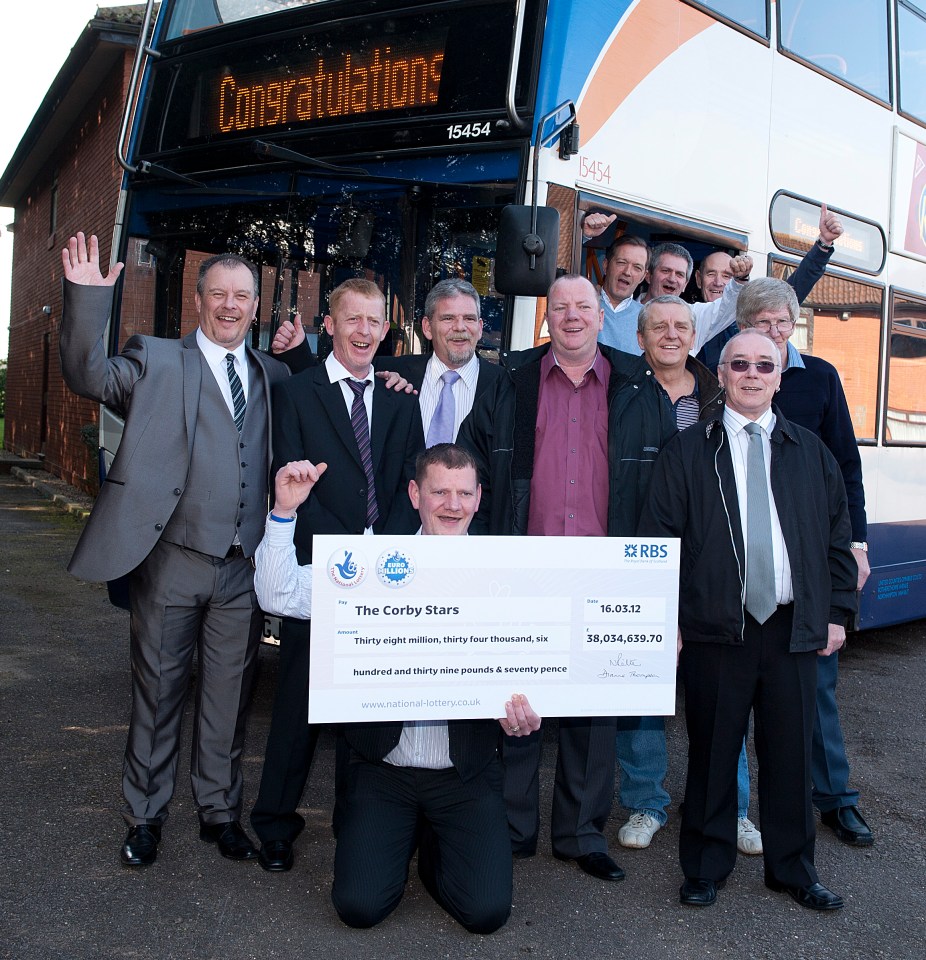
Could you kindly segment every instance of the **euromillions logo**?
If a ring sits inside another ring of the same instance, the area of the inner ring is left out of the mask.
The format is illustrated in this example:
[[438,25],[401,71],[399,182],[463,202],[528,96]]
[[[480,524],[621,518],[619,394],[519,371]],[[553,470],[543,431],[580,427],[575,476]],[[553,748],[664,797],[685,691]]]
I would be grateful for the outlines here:
[[625,544],[624,551],[625,549],[625,558],[637,558],[638,552],[638,548],[636,544]]
[[400,588],[410,583],[416,573],[416,567],[414,561],[408,554],[396,549],[387,551],[381,554],[377,562],[376,572],[381,583],[385,586],[391,588]]
[[345,588],[352,588],[358,586],[365,579],[368,568],[366,558],[353,551],[341,549],[334,552],[328,560],[328,574],[331,582],[337,586]]

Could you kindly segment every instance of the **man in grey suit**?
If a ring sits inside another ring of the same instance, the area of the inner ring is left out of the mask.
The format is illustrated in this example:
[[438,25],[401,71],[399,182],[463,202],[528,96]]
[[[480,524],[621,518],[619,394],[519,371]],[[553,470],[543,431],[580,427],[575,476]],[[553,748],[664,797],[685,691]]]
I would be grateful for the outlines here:
[[239,823],[242,804],[241,754],[262,619],[254,593],[252,556],[261,538],[267,503],[270,456],[270,387],[289,374],[285,365],[244,345],[258,306],[258,273],[250,262],[231,254],[209,258],[200,269],[195,298],[199,328],[180,341],[133,335],[119,355],[107,359],[103,337],[121,264],[101,275],[97,238],[77,234],[62,252],[66,284],[60,343],[63,376],[73,392],[105,404],[126,419],[123,439],[68,569],[87,581],[106,581],[128,574],[131,593],[132,710],[123,769],[124,817],[130,828],[120,856],[125,865],[144,866],[154,863],[175,782],[182,712],[196,648],[199,657],[190,778],[203,841],[216,843],[223,856],[239,861],[256,858],[256,851]]

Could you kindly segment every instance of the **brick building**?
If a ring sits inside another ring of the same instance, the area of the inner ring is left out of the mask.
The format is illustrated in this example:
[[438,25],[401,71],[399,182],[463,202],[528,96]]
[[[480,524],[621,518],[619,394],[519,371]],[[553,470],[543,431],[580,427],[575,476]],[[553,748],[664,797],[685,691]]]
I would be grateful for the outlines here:
[[72,395],[63,382],[58,355],[58,334],[61,312],[61,248],[78,229],[100,236],[102,262],[108,263],[122,175],[114,153],[144,7],[99,8],[77,40],[0,179],[0,206],[15,207],[13,266],[4,447],[20,456],[44,456],[46,469],[73,484],[95,490],[96,456],[82,435],[91,433],[98,420],[98,405]]

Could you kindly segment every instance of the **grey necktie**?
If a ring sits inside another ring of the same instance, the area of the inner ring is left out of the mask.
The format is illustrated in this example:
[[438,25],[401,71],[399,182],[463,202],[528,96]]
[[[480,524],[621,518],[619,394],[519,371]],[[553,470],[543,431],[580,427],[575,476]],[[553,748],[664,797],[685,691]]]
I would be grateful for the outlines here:
[[747,459],[747,531],[746,542],[747,556],[746,595],[745,608],[760,624],[765,622],[777,609],[770,509],[763,440],[761,427],[755,423],[749,423],[744,428],[749,435]]
[[454,370],[447,370],[440,377],[442,384],[438,402],[430,423],[426,442],[426,446],[430,447],[440,443],[452,443],[454,438],[455,402],[453,390],[454,383],[460,379],[460,374]]
[[227,373],[230,386],[234,409],[233,413],[235,424],[240,433],[245,418],[246,403],[242,384],[234,365],[234,356],[231,352],[226,357]]

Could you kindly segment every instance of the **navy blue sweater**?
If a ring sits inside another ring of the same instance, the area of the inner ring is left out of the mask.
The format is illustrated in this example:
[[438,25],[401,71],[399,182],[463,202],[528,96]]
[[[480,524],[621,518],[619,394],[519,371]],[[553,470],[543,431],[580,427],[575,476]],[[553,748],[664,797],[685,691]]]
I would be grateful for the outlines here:
[[780,391],[774,401],[787,420],[810,430],[821,439],[837,461],[846,487],[853,541],[867,541],[867,526],[860,456],[844,391],[835,367],[822,358],[801,354],[806,369],[790,367],[783,372]]

